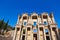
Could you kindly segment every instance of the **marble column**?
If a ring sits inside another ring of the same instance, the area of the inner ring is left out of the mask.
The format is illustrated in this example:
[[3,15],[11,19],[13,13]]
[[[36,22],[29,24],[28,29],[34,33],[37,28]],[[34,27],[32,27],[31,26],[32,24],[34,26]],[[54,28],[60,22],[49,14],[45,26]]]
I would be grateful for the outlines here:
[[33,31],[31,26],[31,40],[33,40]]
[[16,40],[16,36],[17,28],[15,28],[15,29],[14,33],[15,31],[13,38],[13,40]]
[[39,28],[38,26],[38,35],[37,33],[38,39],[36,40],[40,40]]
[[58,40],[60,40],[58,29],[59,28],[56,28],[57,36]]
[[50,26],[51,33],[50,37],[51,36],[51,40],[53,40],[53,39],[52,36],[53,37],[52,33],[53,35],[52,31],[52,27]]
[[46,40],[45,29],[43,26],[43,32],[44,36],[43,34],[43,40]]
[[26,30],[26,35],[25,33],[26,37],[25,35],[25,40],[27,40],[27,27],[25,28]]

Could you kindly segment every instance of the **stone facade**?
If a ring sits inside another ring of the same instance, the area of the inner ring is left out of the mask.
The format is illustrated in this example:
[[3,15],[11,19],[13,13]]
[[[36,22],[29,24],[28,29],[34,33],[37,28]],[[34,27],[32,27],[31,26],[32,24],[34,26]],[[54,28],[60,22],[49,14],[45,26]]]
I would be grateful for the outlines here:
[[59,35],[57,25],[54,18],[53,14],[52,12],[49,16],[48,13],[45,12],[43,13],[40,15],[39,15],[36,13],[32,13],[30,16],[26,13],[21,16],[19,14],[18,17],[17,24],[16,25],[14,34],[13,39],[14,40],[59,40]]

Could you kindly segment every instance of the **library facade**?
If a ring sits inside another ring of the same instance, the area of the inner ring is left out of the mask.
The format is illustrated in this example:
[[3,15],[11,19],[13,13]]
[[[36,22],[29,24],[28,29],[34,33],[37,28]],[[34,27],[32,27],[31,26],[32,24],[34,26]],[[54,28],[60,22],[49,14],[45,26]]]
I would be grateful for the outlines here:
[[18,19],[16,25],[14,33],[13,40],[59,40],[59,37],[58,28],[54,18],[53,13],[52,13],[49,15],[48,13],[44,12],[39,15],[37,13],[33,13],[30,15],[29,15],[26,13],[22,14],[22,16],[18,15]]

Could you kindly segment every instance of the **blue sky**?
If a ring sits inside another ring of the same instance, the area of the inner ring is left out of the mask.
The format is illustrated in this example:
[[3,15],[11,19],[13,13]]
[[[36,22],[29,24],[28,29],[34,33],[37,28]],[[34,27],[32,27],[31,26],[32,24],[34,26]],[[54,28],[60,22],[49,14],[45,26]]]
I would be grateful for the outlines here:
[[6,22],[9,18],[9,25],[13,26],[14,27],[17,21],[18,14],[22,15],[22,13],[27,12],[28,12],[29,16],[31,14],[29,13],[36,12],[39,14],[43,12],[48,12],[50,15],[50,12],[53,12],[54,13],[55,21],[57,22],[58,26],[59,29],[60,27],[60,0],[0,0],[0,17],[1,21],[4,17],[5,21]]

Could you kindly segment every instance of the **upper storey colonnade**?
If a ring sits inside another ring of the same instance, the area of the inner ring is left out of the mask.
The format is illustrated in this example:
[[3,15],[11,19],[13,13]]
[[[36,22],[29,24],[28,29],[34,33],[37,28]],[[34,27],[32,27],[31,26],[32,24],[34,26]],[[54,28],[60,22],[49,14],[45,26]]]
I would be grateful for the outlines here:
[[[18,20],[17,20],[17,24],[21,25],[20,24],[22,25],[27,23],[27,24],[32,24],[33,25],[33,23],[36,23],[38,26],[39,24],[55,24],[56,23],[52,12],[50,15],[48,13],[45,12],[42,13],[39,16],[38,13],[33,13],[31,15],[28,15],[28,13],[24,13],[24,14],[22,14],[22,16],[18,15]],[[19,23],[21,23],[19,24]]]

